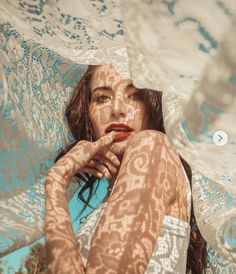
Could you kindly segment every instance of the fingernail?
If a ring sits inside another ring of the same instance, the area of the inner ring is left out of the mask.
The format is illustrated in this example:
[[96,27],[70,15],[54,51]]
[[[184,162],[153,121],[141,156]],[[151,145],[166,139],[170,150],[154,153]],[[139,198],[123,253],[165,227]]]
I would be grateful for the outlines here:
[[98,177],[101,178],[103,177],[103,174],[102,173],[98,173]]
[[116,168],[112,168],[112,173],[117,173],[117,169]]
[[118,166],[120,165],[120,161],[116,158],[114,160],[115,165]]

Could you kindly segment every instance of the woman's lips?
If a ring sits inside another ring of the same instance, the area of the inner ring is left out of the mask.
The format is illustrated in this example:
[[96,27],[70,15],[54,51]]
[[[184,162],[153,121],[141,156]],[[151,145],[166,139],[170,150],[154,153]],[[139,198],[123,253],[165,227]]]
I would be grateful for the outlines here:
[[113,138],[113,142],[118,142],[122,141],[128,137],[133,131],[133,128],[132,128],[128,125],[124,123],[112,123],[106,128],[105,132],[108,133],[112,131],[118,132],[116,133],[114,140]]
[[132,132],[123,131],[121,132],[120,132],[116,134],[114,140],[113,138],[113,142],[118,142],[122,141],[128,137],[131,133]]
[[111,123],[105,130],[106,133],[108,133],[113,130],[116,131],[133,131],[133,128],[132,128],[128,125],[124,123]]

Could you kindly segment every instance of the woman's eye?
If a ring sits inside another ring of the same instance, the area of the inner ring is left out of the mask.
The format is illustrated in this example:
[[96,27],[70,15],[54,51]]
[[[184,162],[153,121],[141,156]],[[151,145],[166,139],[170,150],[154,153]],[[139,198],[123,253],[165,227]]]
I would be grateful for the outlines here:
[[111,98],[108,96],[104,95],[100,95],[96,97],[96,102],[98,103],[102,103],[106,102]]
[[142,94],[140,93],[142,92],[135,92],[131,94],[127,97],[130,99],[135,100],[142,100],[143,98]]

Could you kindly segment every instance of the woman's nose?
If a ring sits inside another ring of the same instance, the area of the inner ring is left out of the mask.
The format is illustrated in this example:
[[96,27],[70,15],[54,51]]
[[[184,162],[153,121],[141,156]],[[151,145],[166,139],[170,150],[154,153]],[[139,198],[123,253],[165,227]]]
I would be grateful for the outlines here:
[[115,116],[122,116],[122,117],[126,116],[126,108],[124,102],[119,98],[114,98],[113,102],[112,111],[112,115]]

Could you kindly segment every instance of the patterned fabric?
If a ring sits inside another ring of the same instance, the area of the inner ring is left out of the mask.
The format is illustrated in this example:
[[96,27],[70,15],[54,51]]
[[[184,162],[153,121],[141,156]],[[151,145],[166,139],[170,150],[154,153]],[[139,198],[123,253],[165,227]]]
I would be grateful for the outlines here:
[[19,38],[27,43],[35,43],[42,48],[49,49],[53,52],[56,52],[59,56],[80,64],[99,64],[110,63],[121,73],[128,74],[128,61],[126,49],[124,46],[124,37],[122,17],[120,13],[120,1],[112,1],[108,0],[102,1],[97,0],[79,1],[71,0],[67,1],[57,0],[42,0],[32,1],[12,0],[14,1],[2,0],[0,6],[0,11],[2,31]]
[[206,271],[206,274],[235,274],[236,272],[236,263],[229,262],[229,261],[222,256],[219,255],[216,251],[209,247],[208,248],[208,257],[209,263],[208,267]]
[[[131,75],[135,84],[140,87],[144,86],[163,91],[163,112],[167,134],[174,147],[191,165],[196,172],[193,178],[193,196],[197,222],[203,235],[212,247],[231,261],[235,261],[236,241],[235,229],[236,215],[236,188],[235,151],[236,133],[235,129],[236,117],[236,69],[236,45],[235,26],[236,2],[229,0],[214,1],[206,0],[127,1],[97,0],[80,1],[44,0],[33,1],[27,0],[2,0],[0,4],[0,85],[0,176],[1,190],[0,253],[6,254],[37,239],[43,233],[44,199],[44,177],[59,149],[71,140],[63,115],[66,104],[75,84],[80,79],[88,64],[96,64],[111,63],[121,75],[127,76]],[[212,136],[216,130],[223,130],[230,136],[227,145],[218,147],[212,143]]]
[[[1,232],[0,237],[0,252],[9,252],[35,240],[43,234],[44,205],[44,177],[48,169],[52,164],[59,148],[63,148],[71,137],[64,121],[64,110],[74,84],[87,67],[70,63],[49,50],[43,50],[38,44],[28,44],[21,40],[19,35],[4,24],[0,24],[1,32],[0,54],[1,58],[0,69],[0,100],[1,104],[0,115],[1,130],[0,135],[0,160],[1,204],[0,208],[1,216],[5,216],[0,221]],[[71,197],[74,193],[69,190]]]
[[235,207],[236,201],[235,197],[229,192],[223,192],[219,185],[218,188],[215,183],[207,178],[197,171],[193,170],[193,179],[195,183],[193,186],[193,201],[195,205],[194,212],[198,222],[197,221],[198,225],[201,229],[201,233],[211,247],[214,248],[222,255],[230,261],[236,263],[236,245],[235,241],[236,225],[236,213]]

